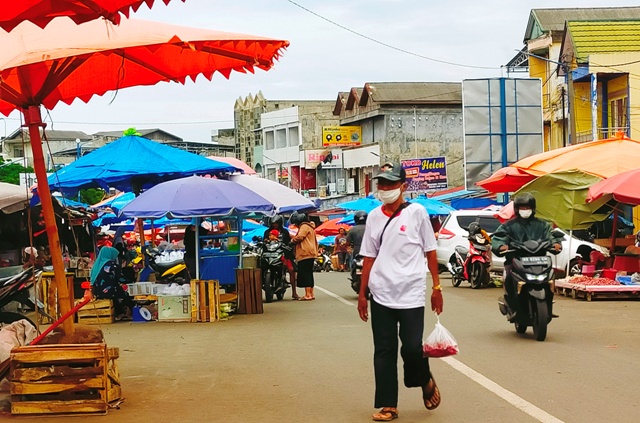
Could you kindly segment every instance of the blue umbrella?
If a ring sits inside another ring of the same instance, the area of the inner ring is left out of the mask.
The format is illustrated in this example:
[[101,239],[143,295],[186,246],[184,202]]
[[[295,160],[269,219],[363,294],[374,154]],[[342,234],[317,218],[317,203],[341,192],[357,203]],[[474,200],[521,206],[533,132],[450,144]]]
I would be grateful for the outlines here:
[[159,218],[165,216],[172,218],[237,215],[237,214],[254,213],[272,214],[274,210],[274,205],[254,192],[232,181],[193,176],[161,183],[144,192],[122,209],[119,215],[126,217]]
[[98,208],[110,208],[117,213],[118,212],[135,198],[135,194],[132,192],[128,192],[117,196],[101,204]]
[[351,225],[351,226],[355,225],[354,214],[349,214],[336,223],[340,224],[344,224]]
[[52,192],[57,190],[67,194],[75,194],[80,188],[99,187],[107,190],[110,186],[122,191],[134,191],[134,188],[146,189],[161,182],[192,175],[201,175],[225,172],[233,172],[239,170],[231,165],[206,158],[189,152],[165,145],[137,136],[125,136],[84,156],[57,171],[47,178]]
[[268,229],[266,226],[260,226],[262,227],[255,228],[244,233],[242,236],[243,241],[249,243],[253,242],[252,239],[255,236],[262,238],[264,236],[264,232]]
[[382,205],[382,202],[376,199],[372,196],[367,196],[369,197],[361,198],[356,200],[340,203],[335,206],[338,208],[342,208],[346,210],[363,211],[370,213],[374,209]]
[[335,244],[335,236],[327,236],[317,243],[323,246],[331,246]]
[[412,203],[416,203],[422,205],[426,209],[430,216],[444,215],[448,215],[450,212],[455,210],[455,209],[439,201],[421,195],[413,199],[409,200]]

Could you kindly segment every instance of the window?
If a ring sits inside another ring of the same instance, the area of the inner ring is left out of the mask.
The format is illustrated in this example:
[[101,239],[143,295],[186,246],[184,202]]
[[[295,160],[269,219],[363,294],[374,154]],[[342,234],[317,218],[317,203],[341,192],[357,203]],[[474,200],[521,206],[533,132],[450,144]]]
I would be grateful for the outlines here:
[[496,218],[488,216],[457,216],[457,220],[460,227],[468,231],[469,224],[473,222],[478,222],[481,228],[487,232],[491,233],[495,232],[500,225],[500,221]]
[[275,146],[277,149],[284,148],[287,146],[286,135],[286,130],[284,129],[277,129],[275,135]]
[[265,132],[265,149],[268,150],[272,150],[275,148],[274,133],[273,131],[268,131],[270,132]]
[[611,100],[610,104],[611,120],[611,126],[614,128],[626,128],[627,124],[627,97],[618,99],[614,100]]
[[299,131],[298,126],[289,128],[288,146],[291,147],[298,146],[299,144]]

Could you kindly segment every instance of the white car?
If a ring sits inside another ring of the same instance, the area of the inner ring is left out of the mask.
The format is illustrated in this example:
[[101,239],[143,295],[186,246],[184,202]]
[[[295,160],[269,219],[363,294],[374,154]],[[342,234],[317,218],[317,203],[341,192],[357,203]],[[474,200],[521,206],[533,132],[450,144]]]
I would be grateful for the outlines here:
[[[441,270],[446,270],[446,266],[454,252],[457,245],[468,247],[468,227],[470,223],[476,222],[487,232],[492,235],[500,225],[500,221],[495,216],[496,211],[482,210],[458,210],[450,213],[444,222],[438,234],[437,245],[437,257]],[[578,246],[585,245],[602,252],[605,256],[609,256],[608,249],[586,241],[581,240],[575,237],[571,237],[571,241],[568,233],[557,228],[553,230],[561,232],[564,236],[562,243],[562,252],[555,256],[551,255],[553,264],[556,269],[566,269],[569,261],[576,257]],[[492,272],[502,272],[504,265],[504,258],[493,254],[492,261]]]

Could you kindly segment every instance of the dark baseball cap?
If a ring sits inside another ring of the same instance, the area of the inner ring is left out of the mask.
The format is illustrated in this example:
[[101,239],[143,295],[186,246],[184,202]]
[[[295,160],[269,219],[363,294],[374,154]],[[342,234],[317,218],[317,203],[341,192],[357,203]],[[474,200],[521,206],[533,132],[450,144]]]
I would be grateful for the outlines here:
[[405,170],[400,163],[395,163],[387,162],[381,167],[381,171],[372,179],[384,179],[393,182],[399,181],[404,182],[406,181],[406,174]]

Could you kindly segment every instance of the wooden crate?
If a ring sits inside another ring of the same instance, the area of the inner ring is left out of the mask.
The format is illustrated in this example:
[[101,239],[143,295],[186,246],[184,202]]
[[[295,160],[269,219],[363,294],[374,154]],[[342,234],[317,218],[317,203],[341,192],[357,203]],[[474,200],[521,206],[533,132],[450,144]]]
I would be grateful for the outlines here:
[[238,305],[237,310],[238,314],[263,314],[262,290],[261,269],[247,268],[249,269],[242,269],[236,269],[236,274],[238,301]]
[[215,322],[220,320],[220,289],[218,280],[197,280],[193,279],[190,281],[191,291],[191,322]]
[[106,399],[109,404],[119,401],[122,397],[119,370],[117,366],[117,360],[119,357],[119,348],[107,348],[107,374]]
[[[77,313],[77,320],[79,324],[86,324],[91,325],[96,324],[111,324],[114,320],[114,316],[113,301],[108,299],[101,299],[99,300],[95,300],[90,302],[81,308]],[[76,304],[82,301],[83,300],[78,300]]]
[[107,397],[107,388],[108,350],[106,344],[59,344],[61,345],[24,346],[13,349],[11,355],[11,366],[9,375],[11,399],[11,414],[29,415],[106,414],[108,406]]
[[[40,281],[38,288],[38,298],[43,302],[44,311],[52,317],[56,319],[60,318],[62,314],[60,312],[58,293],[57,285],[55,279],[54,272],[43,272]],[[74,294],[74,279],[75,273],[66,272],[67,286],[69,294],[70,308],[73,308]],[[51,319],[38,313],[38,318],[41,324],[54,323]]]

